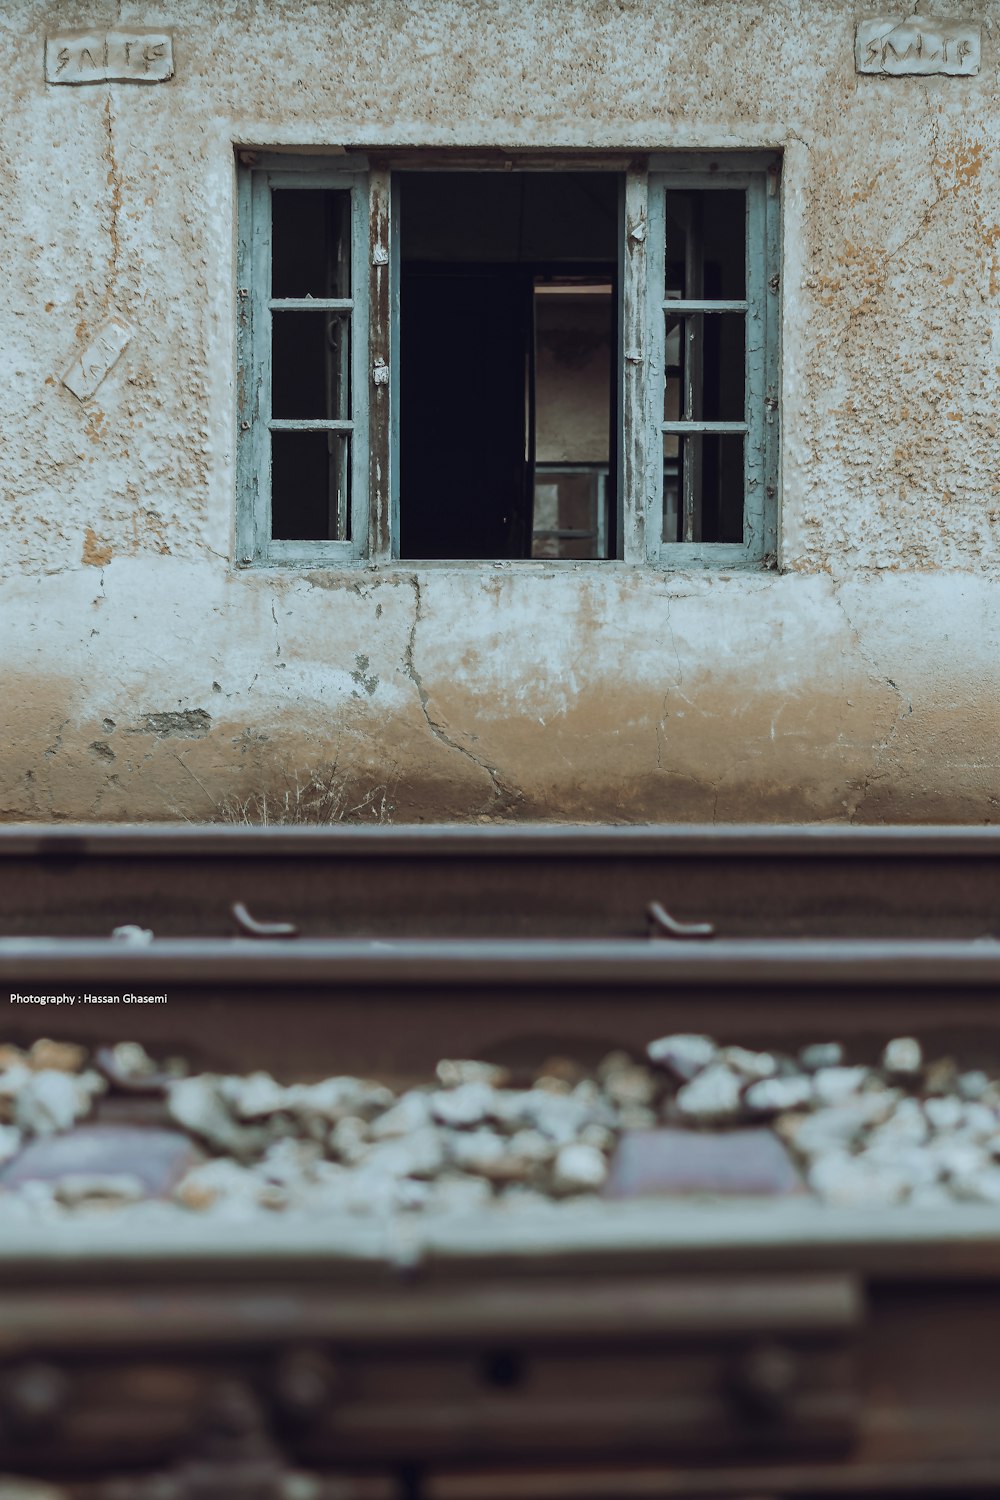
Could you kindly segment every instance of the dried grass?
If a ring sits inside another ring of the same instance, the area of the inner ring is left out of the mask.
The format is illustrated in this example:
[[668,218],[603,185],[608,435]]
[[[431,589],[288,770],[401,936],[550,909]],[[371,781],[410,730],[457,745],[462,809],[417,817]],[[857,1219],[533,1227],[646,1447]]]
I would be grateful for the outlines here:
[[361,778],[347,776],[335,762],[307,772],[277,773],[271,786],[258,786],[246,795],[229,795],[216,804],[218,822],[259,826],[323,825],[343,823],[391,823],[395,809],[393,798],[398,777],[366,786]]

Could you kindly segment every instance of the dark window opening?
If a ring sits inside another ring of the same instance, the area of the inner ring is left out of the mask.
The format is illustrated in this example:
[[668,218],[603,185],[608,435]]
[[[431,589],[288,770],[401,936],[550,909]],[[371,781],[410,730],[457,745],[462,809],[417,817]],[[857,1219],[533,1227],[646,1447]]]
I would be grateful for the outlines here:
[[402,173],[399,194],[400,276],[399,351],[399,478],[400,556],[405,559],[602,558],[617,554],[617,249],[619,241],[619,177],[611,173]]

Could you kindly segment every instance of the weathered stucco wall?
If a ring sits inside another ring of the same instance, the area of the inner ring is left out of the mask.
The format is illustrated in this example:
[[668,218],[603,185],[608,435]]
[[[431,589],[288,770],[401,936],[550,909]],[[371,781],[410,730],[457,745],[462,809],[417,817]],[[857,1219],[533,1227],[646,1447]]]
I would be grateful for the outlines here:
[[[388,784],[397,816],[993,820],[1000,782],[1000,445],[996,395],[1000,361],[1000,102],[995,44],[1000,4],[940,6],[985,21],[979,77],[860,78],[854,71],[854,8],[818,0],[372,0],[310,4],[302,0],[179,0],[167,7],[10,1],[0,12],[5,124],[0,140],[0,342],[3,379],[0,564],[0,818],[204,818],[257,792],[302,787],[313,770],[336,763],[356,794]],[[428,567],[303,573],[234,571],[234,141],[250,144],[783,149],[781,571],[754,575],[664,577],[614,564]],[[172,29],[177,75],[161,85],[46,86],[42,63],[46,31],[121,23]],[[81,403],[58,380],[110,313],[132,325],[133,339],[93,398]]]

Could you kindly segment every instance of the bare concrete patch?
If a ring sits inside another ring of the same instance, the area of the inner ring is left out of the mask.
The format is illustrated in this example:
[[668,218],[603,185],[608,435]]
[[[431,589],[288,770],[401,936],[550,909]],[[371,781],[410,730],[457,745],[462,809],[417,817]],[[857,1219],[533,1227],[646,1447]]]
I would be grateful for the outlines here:
[[144,715],[130,733],[151,733],[160,738],[182,737],[187,738],[205,738],[211,730],[212,717],[203,708],[172,712],[155,712]]

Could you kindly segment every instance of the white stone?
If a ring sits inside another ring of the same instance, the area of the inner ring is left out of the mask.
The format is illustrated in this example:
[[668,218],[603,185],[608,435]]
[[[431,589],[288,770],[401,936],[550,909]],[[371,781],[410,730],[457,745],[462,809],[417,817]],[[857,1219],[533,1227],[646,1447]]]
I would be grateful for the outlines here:
[[753,1084],[748,1088],[744,1097],[745,1104],[753,1113],[768,1114],[800,1109],[810,1103],[812,1096],[812,1085],[809,1077],[799,1076],[765,1078]]
[[469,1131],[453,1131],[448,1138],[447,1151],[451,1162],[464,1171],[490,1176],[492,1169],[497,1169],[507,1153],[508,1145],[507,1139],[489,1128],[480,1128]]
[[[633,1106],[648,1106],[655,1097],[658,1083],[647,1068],[630,1063],[627,1067],[615,1070],[606,1075],[603,1082],[604,1093],[610,1101],[621,1108]],[[574,1090],[574,1098],[580,1098],[578,1092]]]
[[676,1097],[677,1109],[683,1117],[700,1123],[725,1122],[737,1118],[741,1111],[741,1096],[743,1080],[723,1063],[712,1063],[680,1089]]
[[991,1166],[990,1156],[984,1147],[975,1143],[947,1137],[942,1137],[931,1142],[927,1149],[932,1153],[942,1172],[954,1180],[966,1180],[974,1177]]
[[882,1101],[876,1096],[857,1096],[842,1104],[823,1108],[803,1118],[790,1137],[796,1149],[808,1156],[820,1155],[838,1147],[845,1147],[858,1141],[867,1129],[885,1118],[885,1109]]
[[[533,1165],[542,1165],[552,1160],[557,1148],[555,1142],[538,1130],[529,1128],[517,1132],[508,1138],[507,1146],[509,1151],[520,1160]],[[587,1144],[595,1145],[600,1149],[608,1147],[614,1139],[614,1135],[603,1126],[592,1124],[584,1127],[581,1137]],[[600,1132],[599,1140],[593,1133]]]
[[194,1166],[175,1188],[173,1197],[184,1207],[199,1211],[210,1209],[224,1199],[235,1199],[247,1204],[255,1203],[260,1184],[259,1178],[250,1170],[227,1157],[222,1157]]
[[957,1081],[957,1088],[962,1098],[969,1101],[977,1101],[981,1100],[989,1087],[990,1080],[987,1074],[980,1070],[971,1070],[960,1075]]
[[890,1139],[872,1139],[865,1147],[862,1158],[869,1167],[880,1169],[902,1177],[910,1190],[940,1181],[943,1174],[940,1162],[932,1152],[917,1144],[903,1143]]
[[965,1104],[959,1129],[963,1135],[973,1140],[983,1142],[993,1137],[1000,1124],[996,1111],[981,1102],[972,1101]]
[[362,1160],[368,1151],[370,1142],[370,1126],[358,1116],[345,1116],[338,1121],[329,1134],[328,1141],[329,1147],[340,1160],[349,1166]]
[[803,1069],[810,1072],[841,1066],[845,1056],[843,1045],[837,1042],[808,1044],[799,1051],[799,1062]]
[[89,1109],[89,1097],[85,1088],[80,1088],[78,1077],[55,1070],[44,1070],[28,1075],[16,1098],[14,1122],[27,1134],[44,1135],[68,1130]]
[[17,1102],[21,1090],[32,1075],[31,1069],[21,1064],[16,1064],[0,1072],[0,1123],[10,1123],[16,1118]]
[[155,1073],[158,1067],[141,1043],[133,1041],[125,1041],[117,1044],[111,1048],[112,1063],[116,1071],[126,1078],[139,1078]]
[[[142,947],[149,946],[154,940],[154,933],[151,929],[146,929],[134,924],[124,924],[113,929],[111,935],[112,940],[118,942],[136,947]],[[69,385],[69,376],[64,380],[64,384]],[[80,394],[78,391],[74,390],[74,394]],[[72,384],[69,389],[73,389]],[[121,349],[117,350],[120,354]],[[107,368],[110,369],[110,363]]]
[[492,1190],[487,1182],[479,1177],[450,1175],[439,1178],[431,1184],[428,1205],[431,1210],[449,1213],[474,1213],[482,1209],[492,1201]]
[[925,1113],[918,1100],[911,1098],[904,1098],[898,1103],[893,1111],[873,1132],[872,1140],[896,1146],[909,1145],[922,1145],[930,1137],[929,1114]]
[[372,1140],[380,1140],[406,1135],[432,1122],[432,1109],[430,1095],[414,1089],[403,1095],[387,1110],[373,1121],[370,1128]]
[[953,1176],[951,1183],[951,1189],[954,1196],[961,1200],[994,1204],[1000,1204],[1000,1166],[988,1165],[967,1173]]
[[363,1159],[363,1169],[366,1174],[382,1174],[400,1177],[432,1177],[442,1170],[448,1160],[444,1134],[432,1125],[423,1127],[404,1137],[386,1140],[372,1145]]
[[10,1125],[0,1125],[0,1163],[10,1160],[20,1149],[22,1138],[21,1132],[17,1127]]
[[459,1128],[478,1124],[493,1116],[495,1097],[494,1090],[485,1082],[473,1081],[458,1085],[452,1089],[438,1091],[431,1095],[431,1107],[434,1118],[444,1125]]
[[389,1109],[396,1100],[392,1090],[380,1084],[346,1075],[329,1078],[311,1085],[300,1085],[288,1092],[293,1096],[290,1102],[298,1115],[316,1115],[330,1124],[348,1115],[371,1119]]
[[722,1059],[729,1067],[749,1080],[762,1080],[771,1078],[779,1071],[779,1063],[772,1053],[754,1051],[738,1046],[728,1046],[723,1049]]
[[924,1103],[924,1110],[927,1119],[935,1131],[955,1131],[963,1121],[965,1112],[963,1102],[953,1096],[929,1097]]
[[167,1099],[169,1113],[174,1121],[193,1134],[225,1149],[231,1141],[235,1130],[234,1123],[220,1093],[219,1081],[214,1075],[204,1074],[176,1081],[169,1087]]
[[609,1169],[604,1154],[595,1147],[581,1143],[573,1143],[562,1147],[557,1154],[553,1167],[552,1183],[554,1191],[561,1194],[597,1190],[604,1184]]
[[453,1088],[466,1083],[484,1083],[494,1088],[502,1086],[508,1079],[508,1070],[496,1065],[476,1060],[444,1059],[437,1064],[436,1073],[439,1081],[445,1088]]
[[892,1040],[887,1044],[882,1055],[882,1066],[890,1074],[905,1077],[912,1077],[918,1075],[923,1066],[923,1053],[919,1042],[914,1037],[900,1037]]
[[647,1055],[654,1064],[668,1069],[680,1080],[689,1081],[716,1058],[719,1050],[714,1040],[708,1036],[693,1034],[673,1034],[651,1041],[647,1047]]
[[869,1076],[869,1069],[863,1066],[819,1068],[813,1075],[813,1090],[817,1102],[823,1105],[835,1105],[859,1092]]
[[575,1097],[554,1095],[535,1089],[525,1094],[523,1123],[532,1125],[545,1136],[560,1144],[567,1143],[576,1139],[587,1123],[607,1123],[607,1117],[600,1109],[592,1108]]
[[265,1072],[257,1072],[245,1078],[236,1080],[237,1086],[232,1102],[235,1114],[241,1119],[248,1120],[259,1119],[278,1113],[289,1105],[289,1092]]
[[809,1186],[827,1202],[847,1206],[862,1206],[902,1202],[909,1193],[909,1185],[905,1172],[895,1168],[869,1163],[862,1157],[854,1157],[840,1153],[831,1153],[820,1158],[810,1166],[807,1176]]
[[[289,1187],[298,1186],[315,1177],[317,1167],[321,1161],[321,1147],[316,1141],[286,1138],[272,1143],[266,1150],[262,1158],[253,1168],[258,1176],[271,1183]],[[325,1167],[335,1164],[322,1162]]]

